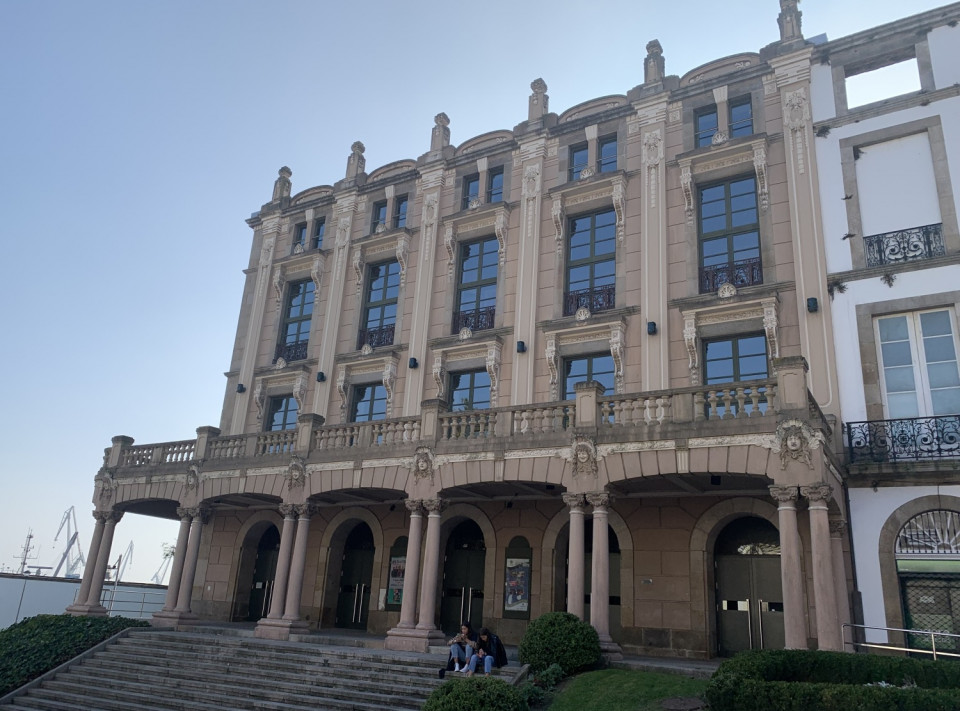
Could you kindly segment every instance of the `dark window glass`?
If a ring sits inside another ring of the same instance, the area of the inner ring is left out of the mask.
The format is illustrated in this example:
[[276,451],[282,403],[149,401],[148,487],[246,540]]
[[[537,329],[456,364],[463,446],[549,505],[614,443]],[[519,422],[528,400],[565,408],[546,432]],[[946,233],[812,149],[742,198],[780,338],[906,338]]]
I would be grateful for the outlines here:
[[601,173],[615,171],[617,168],[617,137],[615,135],[603,138],[599,141],[598,152],[598,163],[597,172]]
[[281,344],[290,345],[307,342],[309,338],[310,326],[314,301],[315,284],[311,279],[289,283],[287,298],[281,326]]
[[395,201],[393,223],[395,228],[400,228],[405,227],[407,214],[408,200],[407,195],[396,197]]
[[277,431],[295,429],[297,422],[297,414],[298,406],[295,398],[291,396],[270,397],[268,409],[268,416],[265,423],[265,429],[268,431]]
[[491,170],[488,175],[487,203],[495,203],[503,200],[503,188],[504,178],[503,167]]
[[374,204],[371,225],[371,233],[376,231],[381,225],[386,228],[387,210],[387,201],[381,201]]
[[752,118],[752,111],[751,98],[748,96],[730,102],[729,107],[730,118],[729,119],[730,138],[749,135],[753,134]]
[[490,378],[486,370],[475,370],[450,374],[450,382],[451,410],[458,411],[481,409],[486,409],[490,407]]
[[400,266],[396,260],[368,266],[365,305],[358,348],[367,343],[374,347],[393,344],[400,279]]
[[386,409],[387,393],[385,387],[381,384],[371,384],[369,385],[358,385],[353,388],[353,398],[351,422],[365,422],[386,419]]
[[717,185],[709,186],[699,189],[700,208],[699,225],[701,240],[701,293],[714,291],[723,283],[728,282],[738,286],[743,286],[762,283],[762,274],[760,262],[760,241],[755,177],[745,177]]
[[579,144],[569,148],[569,180],[574,181],[579,180],[581,171],[588,166],[588,149],[587,144]]
[[704,346],[705,383],[710,384],[756,380],[762,380],[768,377],[765,336],[761,333],[743,336],[707,341]]
[[323,245],[323,241],[325,230],[325,219],[319,218],[315,224],[312,248],[321,248]]
[[564,309],[565,315],[570,315],[583,305],[593,312],[614,307],[616,264],[616,213],[612,210],[585,216],[572,218],[569,223],[570,229],[567,256],[567,293]]
[[464,178],[463,186],[462,209],[466,209],[470,207],[471,202],[479,198],[480,184],[479,175],[475,174]]
[[614,363],[611,353],[603,353],[574,358],[568,358],[563,361],[563,386],[564,398],[568,400],[575,398],[574,387],[577,383],[592,381],[596,381],[605,387],[605,394],[612,394],[614,390]]
[[489,238],[462,245],[460,249],[460,264],[457,303],[453,331],[457,332],[467,326],[473,330],[481,330],[493,327],[493,319],[495,314],[499,251],[499,244],[496,238]]
[[697,111],[695,115],[695,147],[710,146],[714,136],[718,129],[718,118],[716,106],[713,106]]
[[294,230],[293,245],[293,249],[296,251],[297,246],[304,248],[306,247],[307,223],[297,224]]

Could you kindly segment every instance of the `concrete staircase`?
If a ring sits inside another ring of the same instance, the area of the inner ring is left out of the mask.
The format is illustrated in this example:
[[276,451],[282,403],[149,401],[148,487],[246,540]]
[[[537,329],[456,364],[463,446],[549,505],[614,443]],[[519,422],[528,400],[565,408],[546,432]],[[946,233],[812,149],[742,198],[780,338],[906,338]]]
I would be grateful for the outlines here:
[[[180,632],[132,629],[5,698],[2,708],[14,710],[77,711],[141,711],[176,709],[187,711],[207,711],[211,709],[304,710],[352,709],[358,711],[419,709],[431,691],[441,683],[437,673],[446,656],[396,652],[353,646],[348,638],[312,636],[310,641],[278,642],[206,632]],[[504,668],[502,677],[510,681],[518,668]]]

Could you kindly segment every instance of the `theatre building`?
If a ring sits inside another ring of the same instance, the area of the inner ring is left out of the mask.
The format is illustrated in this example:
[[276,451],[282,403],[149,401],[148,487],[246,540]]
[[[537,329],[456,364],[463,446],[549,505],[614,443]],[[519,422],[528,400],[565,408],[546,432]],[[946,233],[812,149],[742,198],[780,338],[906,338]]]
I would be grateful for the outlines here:
[[96,614],[114,529],[124,513],[181,520],[167,604],[153,621],[168,626],[203,620],[255,621],[258,636],[283,639],[319,628],[350,628],[381,635],[390,649],[425,650],[466,620],[493,628],[509,645],[518,643],[530,621],[547,611],[568,610],[595,625],[607,654],[636,653],[705,657],[761,647],[839,648],[852,590],[837,383],[811,107],[811,44],[803,38],[796,2],[783,1],[772,44],[668,76],[662,48],[654,39],[637,58],[639,86],[554,113],[543,80],[534,80],[521,123],[452,144],[449,118],[442,113],[410,144],[423,155],[367,171],[361,142],[353,143],[342,180],[294,193],[289,168],[280,168],[270,200],[249,218],[252,246],[221,419],[186,441],[146,444],[116,436],[95,481],[96,535],[75,613]]

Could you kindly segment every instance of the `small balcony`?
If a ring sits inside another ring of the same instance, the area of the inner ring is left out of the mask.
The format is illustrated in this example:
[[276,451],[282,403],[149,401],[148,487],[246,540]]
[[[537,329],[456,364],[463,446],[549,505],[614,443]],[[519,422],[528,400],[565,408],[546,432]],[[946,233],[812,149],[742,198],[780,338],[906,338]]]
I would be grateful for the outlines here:
[[920,462],[944,459],[960,459],[960,415],[854,422],[846,424],[847,445],[850,463],[880,464],[903,462]]
[[377,328],[360,328],[358,336],[358,342],[357,349],[362,349],[364,345],[368,345],[373,348],[392,345],[394,341],[395,324],[390,324]]
[[864,237],[864,247],[867,267],[901,264],[907,262],[945,256],[941,223],[928,225]]
[[464,328],[468,328],[472,331],[479,331],[493,328],[496,310],[496,306],[492,306],[477,309],[460,311],[453,314],[452,333],[458,333]]
[[273,361],[274,365],[282,358],[286,363],[299,360],[303,360],[307,358],[307,353],[308,341],[297,342],[299,343],[285,344],[277,344]]
[[613,309],[615,305],[616,296],[615,285],[605,285],[566,293],[564,299],[564,316],[572,316],[581,308],[586,308],[592,313]]
[[738,288],[746,286],[758,285],[763,283],[761,258],[757,257],[717,265],[701,266],[699,275],[700,293],[710,293],[715,292],[724,284],[729,283]]

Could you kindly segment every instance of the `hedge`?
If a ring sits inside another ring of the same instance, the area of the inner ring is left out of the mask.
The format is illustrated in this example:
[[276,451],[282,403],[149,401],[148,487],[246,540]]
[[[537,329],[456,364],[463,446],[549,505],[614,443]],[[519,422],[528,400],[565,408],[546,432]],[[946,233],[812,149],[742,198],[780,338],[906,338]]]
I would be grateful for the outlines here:
[[126,628],[150,626],[145,621],[119,617],[77,617],[66,615],[40,615],[24,620],[0,631],[0,696],[7,694],[46,672],[56,667]]
[[529,625],[519,647],[519,659],[522,664],[529,664],[532,672],[537,675],[556,663],[561,667],[564,675],[570,675],[593,667],[599,662],[601,655],[598,634],[590,624],[567,612],[548,612],[533,620]]
[[528,704],[520,690],[504,681],[493,677],[482,676],[451,678],[432,692],[423,706],[423,711],[528,711]]
[[931,661],[900,657],[800,650],[747,651],[721,664],[708,685],[706,697],[713,711],[852,711],[960,711],[960,664],[952,661]]

